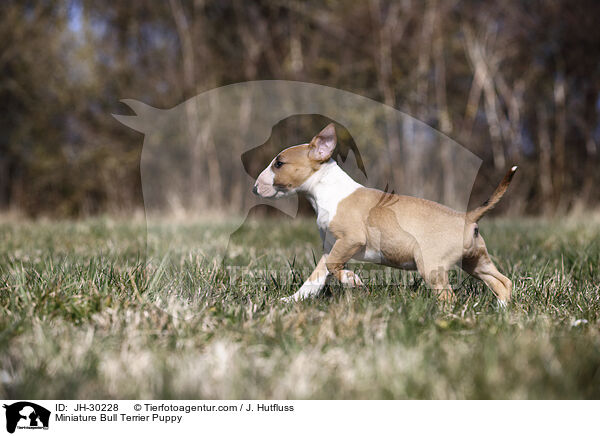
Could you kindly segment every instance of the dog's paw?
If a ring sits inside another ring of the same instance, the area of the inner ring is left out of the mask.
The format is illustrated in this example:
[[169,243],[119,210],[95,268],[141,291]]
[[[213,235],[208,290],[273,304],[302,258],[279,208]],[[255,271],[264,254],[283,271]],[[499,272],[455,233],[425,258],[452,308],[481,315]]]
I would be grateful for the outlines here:
[[283,302],[288,303],[294,303],[300,301],[301,301],[310,297],[310,295],[304,295],[297,292],[292,295],[286,297],[282,297],[280,300]]
[[351,287],[360,287],[364,286],[363,281],[359,278],[360,277],[351,271],[347,270],[343,270],[340,275],[342,284]]
[[498,308],[501,309],[506,309],[508,304],[509,303],[505,300],[501,300],[499,299],[497,300]]
[[295,302],[309,298],[318,295],[322,288],[323,287],[319,284],[305,283],[297,292],[290,296],[280,299],[285,302]]
[[449,289],[444,289],[437,292],[437,297],[439,301],[445,304],[452,304],[456,301],[456,297],[453,291]]

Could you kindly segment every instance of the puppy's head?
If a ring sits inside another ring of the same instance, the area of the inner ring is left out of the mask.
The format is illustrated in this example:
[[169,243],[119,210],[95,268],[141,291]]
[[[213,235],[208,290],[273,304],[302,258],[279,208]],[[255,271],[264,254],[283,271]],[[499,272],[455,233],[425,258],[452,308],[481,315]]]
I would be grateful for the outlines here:
[[309,177],[320,169],[321,165],[329,160],[335,148],[337,141],[334,124],[329,124],[308,143],[290,147],[280,152],[262,172],[254,185],[253,192],[263,198],[279,198],[294,193]]

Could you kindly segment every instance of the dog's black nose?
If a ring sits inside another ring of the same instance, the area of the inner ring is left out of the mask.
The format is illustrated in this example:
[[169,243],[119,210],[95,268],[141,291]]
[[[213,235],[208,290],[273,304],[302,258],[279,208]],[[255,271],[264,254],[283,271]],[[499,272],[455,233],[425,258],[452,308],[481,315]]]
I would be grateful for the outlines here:
[[258,190],[256,185],[255,184],[252,190],[252,192],[256,195],[258,195]]

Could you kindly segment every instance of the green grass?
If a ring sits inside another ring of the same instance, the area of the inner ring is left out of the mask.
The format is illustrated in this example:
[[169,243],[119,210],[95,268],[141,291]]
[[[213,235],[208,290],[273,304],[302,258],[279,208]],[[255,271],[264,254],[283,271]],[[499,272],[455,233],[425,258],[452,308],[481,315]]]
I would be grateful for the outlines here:
[[[493,296],[480,282],[467,278],[458,290],[454,307],[444,307],[435,300],[416,274],[386,270],[387,280],[370,279],[366,289],[346,290],[334,284],[323,297],[295,304],[282,303],[279,298],[295,292],[320,254],[315,221],[261,222],[235,235],[229,248],[229,259],[250,267],[238,275],[210,258],[229,236],[228,223],[161,223],[149,225],[148,247],[144,223],[98,219],[75,222],[32,222],[3,219],[0,229],[0,398],[57,398],[349,398],[469,399],[506,398],[600,398],[600,220],[591,217],[555,222],[531,219],[482,221],[480,228],[498,268],[514,281],[514,300],[505,310],[499,309]],[[366,274],[366,266],[354,263],[352,267]]]

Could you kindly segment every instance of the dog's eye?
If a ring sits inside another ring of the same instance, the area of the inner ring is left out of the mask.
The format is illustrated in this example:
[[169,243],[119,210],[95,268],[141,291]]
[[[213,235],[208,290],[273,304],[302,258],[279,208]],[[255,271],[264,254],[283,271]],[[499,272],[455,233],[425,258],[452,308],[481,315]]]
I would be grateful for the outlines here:
[[276,161],[274,165],[276,169],[277,168],[281,168],[284,164],[284,162],[280,161]]

